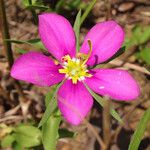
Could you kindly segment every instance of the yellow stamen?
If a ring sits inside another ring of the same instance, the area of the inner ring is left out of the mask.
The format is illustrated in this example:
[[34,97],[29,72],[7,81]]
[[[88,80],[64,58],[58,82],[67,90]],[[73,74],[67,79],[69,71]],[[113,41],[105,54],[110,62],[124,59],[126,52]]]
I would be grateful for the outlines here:
[[78,82],[76,81],[81,81],[85,79],[85,77],[92,77],[92,75],[88,73],[88,71],[86,65],[85,65],[88,60],[89,59],[92,52],[92,43],[89,39],[88,42],[88,44],[90,49],[88,53],[88,54],[79,53],[77,54],[77,58],[70,59],[72,58],[68,55],[64,56],[62,59],[63,64],[63,68],[61,69],[59,69],[59,73],[67,74],[66,75],[66,76],[68,79],[72,79],[73,84],[75,84]]
[[59,69],[59,73],[62,73],[67,75],[65,76],[69,79],[72,79],[73,84],[76,84],[78,80],[79,81],[84,80],[85,77],[91,77],[92,75],[88,73],[88,71],[85,64],[80,59],[76,58],[71,59],[69,55],[67,55],[63,57],[62,60],[64,64],[63,68],[61,69]]

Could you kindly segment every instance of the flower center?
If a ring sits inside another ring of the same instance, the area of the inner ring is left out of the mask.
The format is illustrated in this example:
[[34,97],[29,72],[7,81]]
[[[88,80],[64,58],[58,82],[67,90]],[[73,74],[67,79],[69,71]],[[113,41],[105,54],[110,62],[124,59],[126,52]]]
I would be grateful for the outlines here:
[[63,68],[61,69],[59,69],[59,73],[61,73],[66,74],[66,78],[71,79],[72,79],[73,84],[75,84],[78,82],[76,81],[81,81],[85,79],[85,77],[91,77],[92,75],[88,73],[87,66],[85,65],[85,61],[82,60],[78,58],[73,58],[71,59],[69,55],[67,55],[63,57],[62,60],[63,64]]

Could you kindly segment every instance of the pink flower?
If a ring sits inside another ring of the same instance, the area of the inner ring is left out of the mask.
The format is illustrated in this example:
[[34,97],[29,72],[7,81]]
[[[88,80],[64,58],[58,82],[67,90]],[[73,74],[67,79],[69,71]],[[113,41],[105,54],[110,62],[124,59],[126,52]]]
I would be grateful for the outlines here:
[[114,21],[108,21],[96,24],[89,32],[85,38],[80,50],[80,54],[76,54],[76,44],[75,35],[73,30],[68,20],[61,16],[53,13],[48,13],[39,15],[39,33],[42,41],[45,46],[48,50],[57,60],[58,64],[51,58],[46,56],[39,52],[29,52],[19,57],[14,64],[11,70],[11,76],[16,79],[26,81],[39,86],[50,86],[56,84],[60,82],[65,78],[66,78],[65,82],[60,86],[58,93],[58,106],[62,114],[67,121],[74,125],[80,124],[83,119],[87,114],[90,110],[93,104],[93,99],[92,97],[84,85],[83,82],[87,84],[93,91],[101,95],[107,95],[114,99],[119,100],[123,100],[128,101],[137,98],[140,92],[139,88],[136,82],[128,72],[123,70],[117,69],[96,69],[88,70],[88,66],[92,66],[103,62],[107,60],[111,57],[118,51],[122,44],[124,40],[124,33],[121,27]]

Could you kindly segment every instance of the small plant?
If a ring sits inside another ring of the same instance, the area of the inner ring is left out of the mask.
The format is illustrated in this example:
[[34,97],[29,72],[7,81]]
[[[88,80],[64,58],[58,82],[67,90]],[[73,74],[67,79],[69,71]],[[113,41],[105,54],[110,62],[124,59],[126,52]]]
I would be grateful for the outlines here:
[[[45,115],[42,119],[40,126],[45,124],[48,121],[56,125],[55,126],[53,132],[54,135],[57,135],[58,129],[61,119],[61,115],[70,123],[74,125],[79,125],[90,110],[93,104],[93,100],[90,91],[93,91],[101,95],[108,96],[114,99],[119,100],[123,100],[128,101],[137,98],[140,92],[138,86],[136,82],[127,71],[122,70],[118,69],[90,69],[100,63],[104,62],[114,55],[118,51],[122,44],[124,39],[124,33],[121,27],[114,21],[108,21],[96,24],[88,33],[79,52],[76,49],[76,44],[75,35],[73,30],[68,20],[67,20],[62,16],[52,13],[46,13],[39,15],[39,31],[40,37],[43,43],[53,57],[48,57],[39,52],[29,52],[24,54],[17,59],[14,64],[11,70],[11,75],[13,78],[29,82],[39,86],[51,86],[55,84],[59,84],[58,85],[50,101],[56,104],[50,107],[47,103],[47,110],[51,110],[48,115]],[[51,149],[55,142],[51,143]],[[49,149],[49,146],[45,146],[45,149]],[[47,119],[51,116],[51,120]],[[58,136],[55,136],[54,139]],[[48,143],[44,144],[47,145]]]

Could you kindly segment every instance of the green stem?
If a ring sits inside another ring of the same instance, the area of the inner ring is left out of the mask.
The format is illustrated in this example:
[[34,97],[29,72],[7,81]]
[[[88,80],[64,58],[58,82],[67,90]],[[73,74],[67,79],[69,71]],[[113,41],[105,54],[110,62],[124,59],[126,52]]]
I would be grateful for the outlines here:
[[6,13],[5,9],[4,0],[0,0],[0,27],[2,31],[2,35],[4,46],[7,59],[8,61],[9,67],[10,69],[13,64],[14,60],[13,58],[13,55],[11,47],[11,43],[4,40],[6,39],[10,39],[9,31],[6,17]]
[[50,117],[46,123],[42,126],[42,139],[44,147],[45,150],[55,150],[56,148],[57,141],[58,137],[58,131],[61,120],[61,117],[59,116],[50,116]]
[[[34,21],[35,24],[38,25],[38,17],[35,10],[33,9],[31,9],[31,11]],[[32,5],[32,0],[28,0],[29,5]]]
[[[53,109],[53,114],[51,114],[47,121],[42,125],[42,141],[44,148],[44,150],[54,150],[56,149],[57,139],[59,138],[58,131],[61,120],[61,115],[57,107],[54,111]],[[55,88],[54,93],[50,96],[47,95],[45,99],[46,111],[49,107],[50,109],[49,103],[54,101],[55,102],[57,98],[55,100],[54,98],[56,95],[59,88],[63,83],[65,81],[63,81],[56,87]]]
[[92,9],[95,4],[97,0],[92,0],[88,6],[87,7],[84,13],[81,18],[80,26],[81,26],[88,15]]

